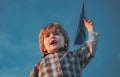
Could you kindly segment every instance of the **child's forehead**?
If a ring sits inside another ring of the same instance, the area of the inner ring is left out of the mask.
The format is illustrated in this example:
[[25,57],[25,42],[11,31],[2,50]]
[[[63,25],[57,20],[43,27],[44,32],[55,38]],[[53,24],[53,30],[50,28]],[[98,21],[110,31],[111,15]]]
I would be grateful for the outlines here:
[[48,28],[45,30],[45,34],[47,34],[55,32],[60,32],[60,30],[56,27],[49,27],[51,28]]

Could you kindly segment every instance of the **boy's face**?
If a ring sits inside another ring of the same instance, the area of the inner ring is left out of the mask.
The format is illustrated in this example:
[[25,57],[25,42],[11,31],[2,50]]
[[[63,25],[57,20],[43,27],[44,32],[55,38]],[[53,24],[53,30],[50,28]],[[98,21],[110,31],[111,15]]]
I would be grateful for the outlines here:
[[44,38],[44,43],[45,49],[46,49],[48,53],[52,53],[57,51],[59,48],[64,47],[65,44],[63,35],[60,33],[59,29],[55,29],[55,27],[52,27],[52,29],[51,27],[49,31],[45,33]]

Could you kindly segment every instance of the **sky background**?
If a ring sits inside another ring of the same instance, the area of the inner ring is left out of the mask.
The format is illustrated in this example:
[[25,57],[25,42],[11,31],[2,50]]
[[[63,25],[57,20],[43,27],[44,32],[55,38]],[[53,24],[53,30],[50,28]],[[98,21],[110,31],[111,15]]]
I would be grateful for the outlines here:
[[[31,71],[34,66],[41,58],[40,50],[39,49],[38,36],[41,28],[49,23],[53,22],[57,22],[63,25],[63,26],[67,31],[70,38],[70,45],[69,50],[74,50],[79,47],[74,45],[75,34],[77,29],[77,26],[79,19],[81,7],[81,0],[0,0],[0,77],[28,77]],[[83,70],[83,77],[120,77],[120,24],[119,26],[120,20],[120,1],[118,0],[85,0],[85,4],[86,18],[91,19],[94,21],[95,30],[99,33],[99,41],[95,58],[91,61],[89,65]]]

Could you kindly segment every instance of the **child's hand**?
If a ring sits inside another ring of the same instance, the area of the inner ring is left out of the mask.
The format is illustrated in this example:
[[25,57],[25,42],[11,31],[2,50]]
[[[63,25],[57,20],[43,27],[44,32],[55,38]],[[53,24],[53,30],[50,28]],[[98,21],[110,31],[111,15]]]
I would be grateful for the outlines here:
[[89,33],[90,32],[94,32],[94,29],[93,22],[94,21],[90,20],[83,19],[84,23],[85,26]]

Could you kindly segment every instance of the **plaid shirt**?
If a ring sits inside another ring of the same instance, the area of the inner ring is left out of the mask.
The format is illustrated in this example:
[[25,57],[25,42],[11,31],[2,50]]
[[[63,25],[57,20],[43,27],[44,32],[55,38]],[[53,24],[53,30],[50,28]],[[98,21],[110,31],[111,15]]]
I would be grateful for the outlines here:
[[81,46],[78,50],[70,52],[71,51],[65,51],[64,49],[60,49],[58,52],[54,53],[50,53],[39,61],[35,66],[30,75],[30,77],[82,77],[81,74],[82,69],[86,67],[86,66],[91,60],[94,56],[95,54],[97,43],[98,35],[99,34],[95,32],[91,32],[90,34],[89,32],[88,41],[86,41],[86,43]]

